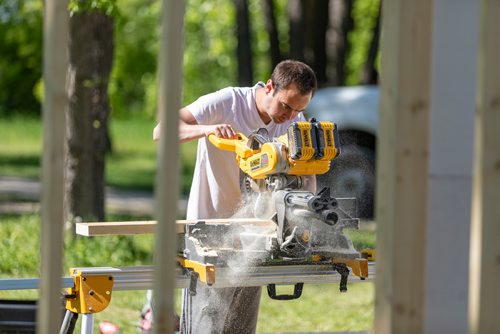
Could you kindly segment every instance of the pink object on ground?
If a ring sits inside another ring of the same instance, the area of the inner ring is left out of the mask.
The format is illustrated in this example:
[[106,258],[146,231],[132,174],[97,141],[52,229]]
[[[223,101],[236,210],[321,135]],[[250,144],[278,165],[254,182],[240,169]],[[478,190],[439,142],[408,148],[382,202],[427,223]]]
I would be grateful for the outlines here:
[[120,333],[118,325],[114,324],[110,322],[101,322],[99,325],[99,333],[102,334],[118,334]]

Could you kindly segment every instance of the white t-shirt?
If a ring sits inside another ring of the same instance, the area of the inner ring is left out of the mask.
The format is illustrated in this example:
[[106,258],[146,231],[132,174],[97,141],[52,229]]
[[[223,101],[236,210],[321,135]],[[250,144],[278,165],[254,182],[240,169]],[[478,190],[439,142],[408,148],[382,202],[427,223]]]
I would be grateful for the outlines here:
[[[239,168],[236,161],[236,153],[222,150],[215,147],[205,137],[198,140],[197,159],[187,209],[187,219],[229,218],[236,211],[240,202]],[[272,121],[266,125],[259,116],[256,106],[255,97],[256,89],[265,85],[260,82],[255,87],[229,87],[201,97],[186,107],[193,115],[198,124],[208,125],[221,124],[230,124],[236,132],[240,132],[247,136],[252,132],[260,128],[267,128],[271,138],[279,136],[285,133],[292,122],[297,121],[303,121],[304,117],[300,114],[294,119],[278,125]]]

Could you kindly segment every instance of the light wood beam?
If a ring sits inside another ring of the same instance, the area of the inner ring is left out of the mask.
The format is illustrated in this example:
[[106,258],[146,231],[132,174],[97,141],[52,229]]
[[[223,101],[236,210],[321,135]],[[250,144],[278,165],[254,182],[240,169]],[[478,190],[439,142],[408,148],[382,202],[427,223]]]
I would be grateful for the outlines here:
[[[126,221],[124,222],[100,222],[78,223],[76,225],[76,234],[84,236],[126,235],[145,234],[150,234],[155,232],[157,221]],[[175,229],[177,234],[184,233],[186,224],[193,224],[197,222],[204,222],[209,225],[212,224],[227,224],[250,225],[269,228],[274,228],[278,225],[271,220],[247,219],[237,218],[239,219],[220,219],[198,220],[177,220]]]
[[429,120],[430,107],[432,7],[432,0],[412,1],[385,0],[382,6],[382,65],[380,95],[380,120],[377,153],[377,206],[376,210],[377,232],[377,249],[375,323],[375,332],[379,334],[404,333],[422,333],[424,328],[425,262],[426,232],[427,219]]
[[480,41],[478,61],[478,88],[476,120],[475,157],[473,192],[470,268],[469,303],[469,312],[470,334],[500,333],[500,290],[499,286],[500,278],[500,171],[500,70],[498,63],[500,56],[500,44],[499,40],[500,32],[500,1],[484,0],[481,3],[481,22]]
[[154,333],[172,333],[174,326],[174,302],[176,243],[175,223],[176,219],[179,188],[179,151],[178,128],[178,116],[181,105],[182,88],[183,48],[183,39],[185,4],[183,0],[174,1],[162,0],[162,24],[160,45],[159,66],[158,114],[161,121],[161,136],[159,144],[157,170],[155,203],[157,218],[159,222],[156,227],[154,262],[157,268],[154,278],[154,298],[153,309],[155,320]]
[[68,12],[68,2],[64,0],[45,0],[44,5],[43,70],[44,90],[44,99],[42,108],[43,124],[43,140],[41,213],[42,222],[41,231],[40,299],[38,304],[37,321],[37,333],[46,334],[58,333],[61,325],[61,304],[60,299],[62,267],[63,237],[63,204],[64,188],[63,183],[64,167],[65,117],[68,101],[65,88],[68,59],[67,52]]

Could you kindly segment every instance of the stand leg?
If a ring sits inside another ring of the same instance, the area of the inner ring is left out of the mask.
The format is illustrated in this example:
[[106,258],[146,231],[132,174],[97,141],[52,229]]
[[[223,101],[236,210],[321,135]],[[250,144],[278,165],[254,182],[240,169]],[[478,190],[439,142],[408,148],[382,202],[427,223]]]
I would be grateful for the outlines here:
[[60,330],[60,334],[73,334],[74,332],[76,322],[78,318],[78,314],[76,313],[71,312],[70,310],[66,310],[65,316]]
[[82,317],[81,333],[84,334],[91,334],[93,333],[93,329],[94,315],[92,314],[83,314]]
[[68,329],[71,317],[71,312],[72,311],[66,310],[62,325],[60,330],[60,334],[64,334],[67,333],[67,329]]

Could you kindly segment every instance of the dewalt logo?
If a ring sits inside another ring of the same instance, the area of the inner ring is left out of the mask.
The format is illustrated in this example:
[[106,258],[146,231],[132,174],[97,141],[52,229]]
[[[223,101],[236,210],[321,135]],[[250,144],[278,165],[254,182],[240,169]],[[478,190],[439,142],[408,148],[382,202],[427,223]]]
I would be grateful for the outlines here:
[[304,145],[304,147],[309,147],[311,146],[309,130],[308,129],[304,129],[303,131],[302,129],[302,134]]
[[332,147],[333,145],[333,137],[332,132],[331,130],[327,130],[326,132],[325,130],[326,143],[328,147]]
[[256,158],[250,161],[250,170],[253,171],[260,168],[261,164],[261,160],[259,156],[258,158]]

